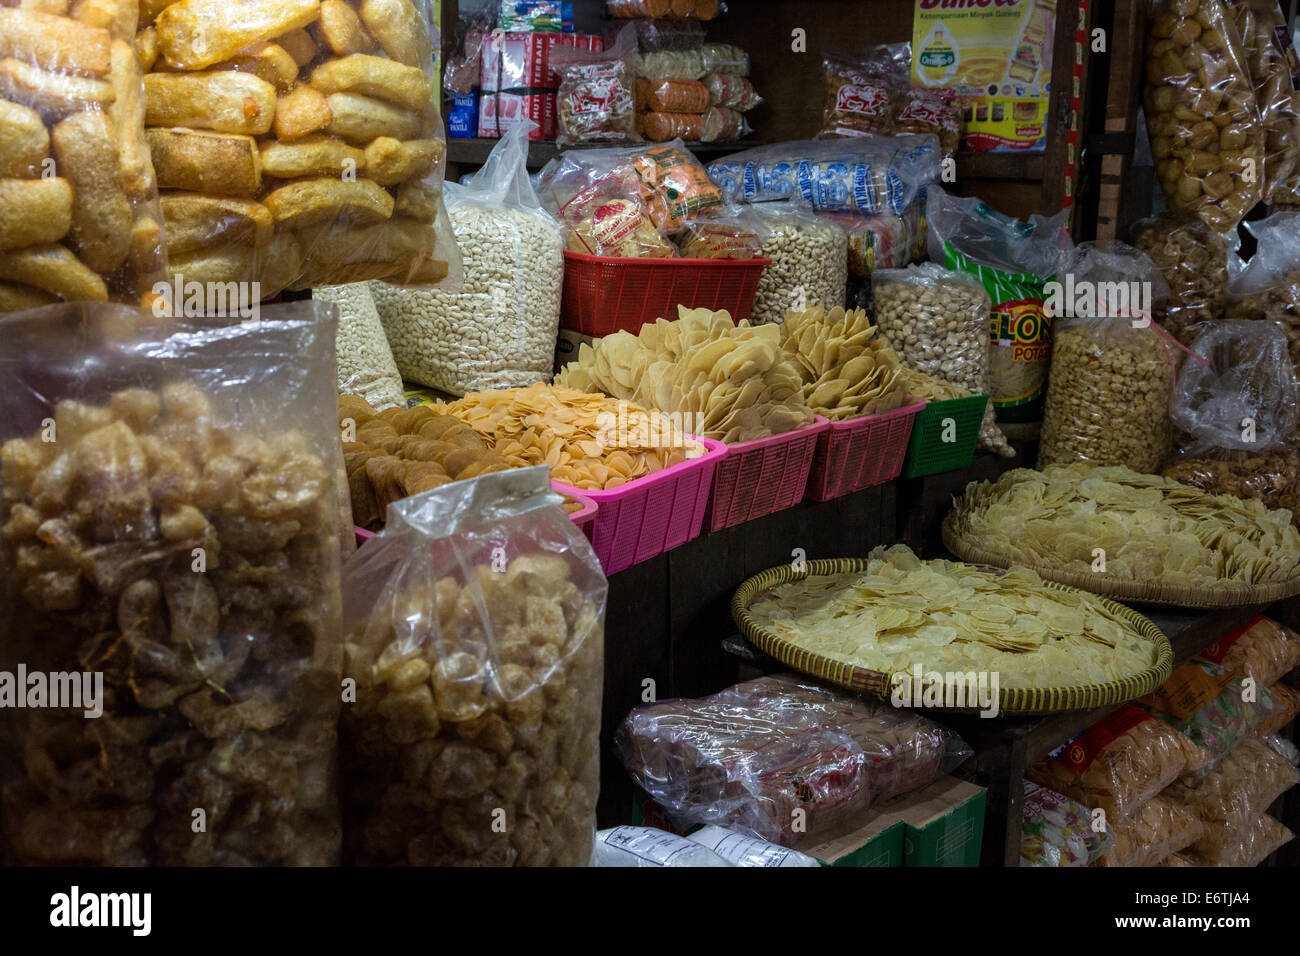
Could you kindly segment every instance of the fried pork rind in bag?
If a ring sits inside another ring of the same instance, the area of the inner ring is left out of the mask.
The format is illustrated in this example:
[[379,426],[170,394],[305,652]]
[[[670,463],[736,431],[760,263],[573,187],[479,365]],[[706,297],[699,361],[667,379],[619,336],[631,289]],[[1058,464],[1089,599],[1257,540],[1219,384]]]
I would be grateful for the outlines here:
[[1201,321],[1223,319],[1228,275],[1228,246],[1223,237],[1200,219],[1190,214],[1168,210],[1156,216],[1136,223],[1133,232],[1133,247],[1147,254],[1159,270],[1169,289],[1168,296],[1154,301],[1153,315],[1158,324],[1185,345],[1190,345],[1196,333],[1191,327]]
[[1086,765],[1071,762],[1077,743],[1068,745],[1062,754],[1031,766],[1027,775],[1030,780],[1064,794],[1090,808],[1102,808],[1110,822],[1131,818],[1141,806],[1187,771],[1200,769],[1208,763],[1209,757],[1182,734],[1160,721],[1126,706],[1108,720],[1137,721],[1099,749]]
[[[4,709],[9,773],[3,787],[4,856],[8,863],[48,865],[332,865],[339,859],[335,758],[341,660],[339,550],[346,526],[335,481],[342,467],[334,415],[334,307],[303,303],[266,309],[257,324],[164,318],[122,306],[57,306],[10,317],[1,323],[10,354],[0,373],[0,419],[8,439],[0,450],[0,514],[7,595],[0,627],[0,667],[11,672],[20,661],[31,671],[103,674],[102,716],[88,720],[79,709]],[[206,830],[194,832],[194,809],[203,809]]]
[[1251,867],[1258,866],[1273,853],[1295,838],[1295,834],[1278,820],[1266,814],[1243,832],[1236,833],[1232,839],[1225,842],[1218,856],[1208,861],[1197,855],[1198,865],[1222,867]]
[[324,0],[181,0],[153,6],[157,21],[140,25],[156,34],[158,55],[145,79],[146,133],[161,187],[170,277],[184,281],[258,283],[248,293],[267,300],[283,290],[377,279],[408,285],[454,287],[459,280],[460,255],[441,200],[446,139],[434,92],[432,53],[439,41],[429,0]]
[[1300,155],[1300,99],[1292,86],[1291,69],[1275,31],[1287,32],[1286,18],[1274,0],[1229,0],[1229,9],[1242,42],[1246,65],[1249,71],[1263,125],[1265,140],[1263,202],[1272,204],[1275,191],[1295,173]]
[[1205,833],[1193,846],[1193,852],[1205,862],[1214,863],[1221,859],[1235,841],[1253,825],[1277,797],[1300,781],[1300,774],[1281,756],[1265,744],[1252,738],[1241,740],[1207,775],[1185,777],[1170,786],[1164,796],[1180,803],[1197,814],[1205,825]]
[[1155,0],[1147,34],[1144,104],[1158,180],[1171,207],[1196,214],[1221,234],[1231,232],[1263,195],[1265,172],[1265,134],[1240,37],[1222,0]]
[[1053,867],[1081,867],[1089,865],[1110,848],[1113,842],[1109,830],[1097,830],[1093,828],[1090,809],[1057,792],[1025,780],[1020,859],[1020,866]]
[[1114,845],[1092,865],[1100,867],[1141,867],[1158,865],[1172,855],[1187,848],[1203,835],[1205,827],[1195,813],[1176,802],[1157,796],[1143,804],[1129,820],[1115,824],[1110,830]]
[[[703,699],[666,701],[633,709],[619,728],[615,742],[627,770],[637,784],[667,810],[675,825],[716,824],[750,832],[774,843],[799,848],[854,822],[871,806],[923,787],[972,754],[961,739],[925,718],[866,701],[857,696],[825,688],[793,675],[776,675],[742,683]],[[806,833],[792,830],[793,810],[806,812]]]
[[599,775],[599,736],[606,582],[590,544],[566,515],[543,467],[504,471],[450,484],[390,505],[385,529],[349,558],[344,587],[346,676],[356,679],[356,703],[345,704],[341,728],[345,862],[366,865],[586,865],[591,856]]
[[70,5],[62,0],[54,3],[9,2],[0,7],[0,313],[29,309],[62,301],[148,302],[154,283],[165,276],[165,255],[154,167],[144,133],[145,116],[142,71],[134,44],[137,20],[137,0],[97,0]]

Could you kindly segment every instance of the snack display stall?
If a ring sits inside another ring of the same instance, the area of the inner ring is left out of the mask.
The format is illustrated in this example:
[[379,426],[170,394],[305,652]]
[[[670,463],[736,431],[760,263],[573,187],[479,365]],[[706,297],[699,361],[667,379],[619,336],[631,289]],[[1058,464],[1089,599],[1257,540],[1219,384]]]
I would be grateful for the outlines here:
[[921,0],[684,0],[24,0],[0,8],[0,865],[14,867],[1274,867],[1300,863],[1300,750],[1300,203],[1300,75],[1291,41],[1295,13],[1272,0],[950,3]]

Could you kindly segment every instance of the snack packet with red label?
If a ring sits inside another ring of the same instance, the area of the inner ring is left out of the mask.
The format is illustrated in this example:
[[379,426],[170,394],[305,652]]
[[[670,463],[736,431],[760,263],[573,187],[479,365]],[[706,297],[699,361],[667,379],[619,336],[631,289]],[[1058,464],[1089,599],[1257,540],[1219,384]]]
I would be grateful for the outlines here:
[[559,46],[551,52],[551,65],[559,79],[557,98],[559,129],[556,141],[561,147],[600,142],[611,143],[636,142],[640,140],[636,122],[635,80],[634,61],[636,50],[636,31],[628,25],[621,30],[613,47],[599,52]]

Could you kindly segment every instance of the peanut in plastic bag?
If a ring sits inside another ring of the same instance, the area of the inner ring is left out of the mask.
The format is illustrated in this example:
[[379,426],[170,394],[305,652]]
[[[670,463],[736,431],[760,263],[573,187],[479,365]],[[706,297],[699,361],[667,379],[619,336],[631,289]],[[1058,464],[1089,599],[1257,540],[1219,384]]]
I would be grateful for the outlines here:
[[137,0],[106,0],[80,4],[10,4],[0,10],[0,312],[15,312],[65,301],[149,302],[155,282],[164,278],[166,263],[155,173],[144,131],[145,114],[141,67],[135,44]]
[[500,472],[450,484],[390,505],[385,528],[350,557],[344,581],[345,674],[357,681],[356,703],[345,704],[341,725],[345,862],[366,865],[586,865],[591,856],[599,775],[599,734],[606,582],[591,546],[561,508],[544,466]]
[[377,409],[399,406],[405,407],[403,381],[395,363],[368,283],[353,283],[341,286],[321,286],[312,291],[313,299],[336,303],[339,310],[338,332],[336,342],[338,361],[338,390],[340,394],[358,394]]
[[[3,852],[8,863],[50,865],[333,865],[339,855],[335,765],[341,659],[339,590],[341,542],[352,533],[337,477],[342,467],[337,426],[327,410],[335,394],[333,305],[302,303],[265,309],[256,322],[159,318],[146,311],[114,305],[53,306],[0,320],[13,353],[3,370],[3,511],[6,599],[0,621],[0,658],[8,671],[20,660],[32,671],[101,673],[100,717],[87,720],[78,709],[4,710],[7,744]],[[203,809],[205,830],[193,830],[196,809]]]

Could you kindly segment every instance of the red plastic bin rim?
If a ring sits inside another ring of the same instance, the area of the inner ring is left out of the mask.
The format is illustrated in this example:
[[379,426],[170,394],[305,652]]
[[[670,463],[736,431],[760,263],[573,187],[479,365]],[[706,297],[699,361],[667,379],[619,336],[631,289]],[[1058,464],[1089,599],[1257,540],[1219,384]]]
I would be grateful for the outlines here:
[[727,458],[731,458],[768,447],[790,441],[796,438],[818,434],[833,424],[829,419],[816,414],[812,423],[789,431],[765,437],[742,442],[726,444]]
[[[552,481],[552,488],[558,491],[562,489],[561,493],[566,494],[578,501],[582,507],[577,511],[568,515],[575,524],[584,524],[594,516],[598,509],[598,504],[589,496],[576,489],[571,488],[558,482]],[[355,536],[359,542],[370,540],[376,533],[354,525]]]
[[657,472],[635,479],[617,488],[604,490],[581,489],[556,481],[552,482],[555,487],[565,493],[589,498],[599,505],[618,500],[630,492],[658,483],[674,479],[684,471],[700,467],[702,463],[721,460],[727,454],[728,446],[720,441],[687,435],[705,446],[706,450],[705,454],[676,464]]
[[735,259],[668,257],[608,257],[576,252],[565,249],[564,258],[586,263],[619,265],[624,264],[633,264],[655,268],[669,268],[685,266],[704,268],[733,268],[739,266],[751,266],[764,267],[773,261],[766,257],[756,257],[748,259]]
[[916,414],[926,406],[927,402],[922,400],[911,404],[889,411],[837,421],[831,421],[829,425],[829,431],[844,431],[859,427],[866,423],[875,423]]

